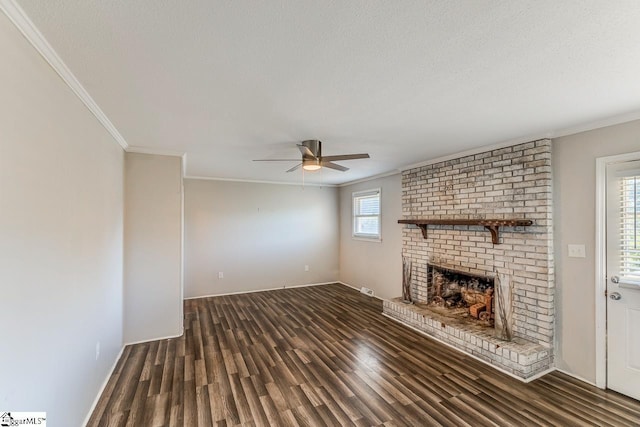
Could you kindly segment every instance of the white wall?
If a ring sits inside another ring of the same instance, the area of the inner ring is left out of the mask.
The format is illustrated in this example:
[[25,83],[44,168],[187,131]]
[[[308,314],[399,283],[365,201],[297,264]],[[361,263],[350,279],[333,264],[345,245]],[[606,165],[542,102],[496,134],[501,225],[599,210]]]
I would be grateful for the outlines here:
[[[190,179],[185,179],[185,298],[216,294],[230,293],[334,281],[338,279],[338,204],[337,189],[332,187],[300,186]],[[218,279],[218,272],[223,272],[224,278]],[[304,271],[304,265],[309,265],[309,272]]]
[[[376,295],[382,298],[391,298],[401,296],[402,290],[402,264],[401,260],[402,238],[402,226],[396,222],[402,218],[402,200],[401,173],[390,176],[372,180],[340,188],[340,281],[355,287],[365,286],[374,290]],[[382,242],[376,242],[357,240],[352,237],[352,193],[375,188],[381,188],[381,222]]]
[[[556,367],[595,383],[595,204],[595,164],[596,158],[640,150],[640,120],[564,137],[554,140],[554,193],[556,284],[557,288],[556,297]],[[586,258],[567,258],[567,244],[586,244]]]
[[[0,409],[14,411],[46,411],[50,425],[81,425],[116,359],[122,345],[123,151],[93,116],[4,15],[0,14],[0,184]],[[96,342],[101,342],[100,357],[96,360]]]
[[125,287],[124,332],[125,342],[129,343],[182,335],[182,161],[181,157],[145,154],[127,153],[125,165],[125,195],[124,282]]

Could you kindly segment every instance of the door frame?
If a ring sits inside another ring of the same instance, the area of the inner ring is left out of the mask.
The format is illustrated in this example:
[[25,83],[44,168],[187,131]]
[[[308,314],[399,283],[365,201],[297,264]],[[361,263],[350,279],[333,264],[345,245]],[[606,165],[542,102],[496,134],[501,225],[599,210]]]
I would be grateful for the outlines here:
[[636,160],[640,160],[640,151],[623,154],[596,158],[596,192],[595,257],[595,335],[596,377],[596,386],[604,389],[607,385],[607,303],[605,295],[607,287],[607,278],[606,269],[607,263],[606,252],[606,208],[607,166],[613,164]]

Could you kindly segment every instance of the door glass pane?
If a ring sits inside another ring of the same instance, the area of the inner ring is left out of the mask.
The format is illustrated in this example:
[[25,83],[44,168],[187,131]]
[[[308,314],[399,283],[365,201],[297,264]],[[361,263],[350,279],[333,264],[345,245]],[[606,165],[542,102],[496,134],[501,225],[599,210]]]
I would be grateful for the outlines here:
[[620,274],[623,281],[627,282],[640,283],[640,175],[623,177],[620,182]]

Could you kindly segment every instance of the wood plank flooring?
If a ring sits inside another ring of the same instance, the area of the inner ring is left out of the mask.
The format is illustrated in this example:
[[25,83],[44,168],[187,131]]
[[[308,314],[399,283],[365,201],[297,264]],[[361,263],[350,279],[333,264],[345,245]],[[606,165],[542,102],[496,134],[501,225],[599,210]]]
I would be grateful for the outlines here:
[[382,302],[341,285],[330,285],[188,300],[185,304],[185,334],[179,338],[127,346],[89,422],[88,426],[354,426],[574,426],[640,426],[640,402],[611,391],[604,391],[557,372],[526,385],[390,320],[381,315]]

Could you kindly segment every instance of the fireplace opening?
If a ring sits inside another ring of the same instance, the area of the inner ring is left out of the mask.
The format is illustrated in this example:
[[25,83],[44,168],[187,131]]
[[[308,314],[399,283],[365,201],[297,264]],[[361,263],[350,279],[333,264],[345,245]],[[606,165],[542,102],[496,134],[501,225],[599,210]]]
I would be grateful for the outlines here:
[[429,263],[427,267],[427,289],[428,305],[437,311],[445,311],[448,317],[453,316],[461,319],[469,319],[487,327],[494,327],[494,278],[455,270]]

